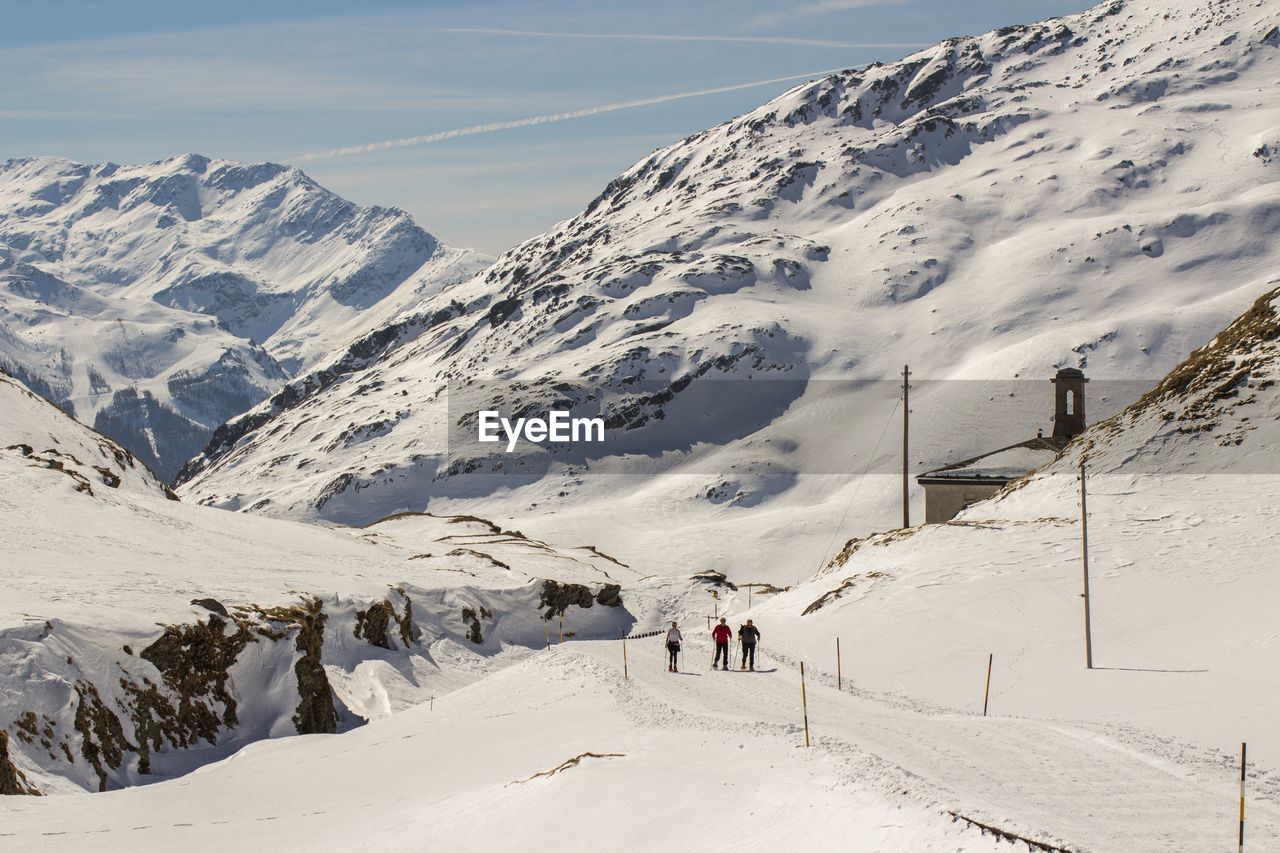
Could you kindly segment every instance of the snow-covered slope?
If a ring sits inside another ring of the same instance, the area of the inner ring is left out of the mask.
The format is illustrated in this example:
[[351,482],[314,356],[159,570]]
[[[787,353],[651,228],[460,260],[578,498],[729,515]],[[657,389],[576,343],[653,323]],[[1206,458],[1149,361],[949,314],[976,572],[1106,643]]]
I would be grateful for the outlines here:
[[619,591],[641,574],[585,542],[561,548],[474,517],[399,516],[359,529],[333,529],[228,513],[178,502],[132,455],[5,376],[0,376],[0,588],[0,793],[93,790],[154,781],[183,773],[262,738],[346,729],[466,683],[545,644],[549,636],[618,637],[646,611]]
[[132,494],[164,497],[176,500],[176,495],[130,452],[112,440],[70,419],[62,411],[9,376],[0,371],[0,453],[7,466],[48,469],[66,476],[60,485],[93,496],[94,490],[115,489]]
[[[1274,276],[1280,249],[1270,237],[1280,224],[1277,3],[1131,0],[1104,4],[1084,14],[942,43],[898,62],[842,73],[794,89],[747,115],[658,151],[613,181],[582,213],[503,255],[484,275],[426,302],[413,318],[385,327],[327,370],[297,379],[269,401],[225,426],[183,474],[182,492],[203,503],[282,516],[360,523],[398,509],[472,512],[601,539],[601,545],[681,564],[763,564],[779,581],[802,579],[821,561],[822,548],[798,555],[793,537],[832,529],[850,505],[859,530],[891,524],[893,481],[821,475],[893,470],[873,460],[893,407],[880,387],[825,384],[822,379],[891,379],[909,362],[916,378],[1043,379],[1061,365],[1083,367],[1091,376],[1154,381],[1251,303]],[[567,397],[603,399],[631,457],[494,458],[446,440],[476,403],[499,401],[508,414]],[[1045,418],[1003,425],[1012,436],[949,429],[919,445],[913,464],[924,466],[1027,438],[1048,422]],[[1100,417],[1138,396],[1130,395],[1091,411]],[[712,403],[714,380],[733,380]]]
[[[1239,769],[1228,747],[1249,740],[1248,844],[1266,850],[1280,843],[1280,779],[1275,772],[1280,681],[1273,664],[1278,475],[1267,468],[1280,435],[1280,291],[1272,292],[1118,418],[1094,426],[1049,468],[950,523],[850,543],[820,576],[783,593],[738,590],[718,580],[642,579],[649,567],[601,557],[592,548],[558,549],[476,519],[398,516],[360,530],[330,530],[118,492],[91,496],[66,489],[56,472],[0,464],[0,503],[14,530],[4,540],[6,575],[0,662],[23,687],[0,693],[8,778],[53,793],[98,784],[157,781],[227,755],[249,739],[323,730],[304,690],[317,655],[333,697],[332,728],[373,721],[336,738],[287,738],[252,746],[183,779],[99,796],[6,802],[5,837],[32,851],[94,848],[272,846],[284,849],[415,849],[423,840],[501,848],[516,833],[563,836],[565,850],[599,849],[598,835],[564,829],[587,814],[637,847],[910,851],[1010,849],[982,826],[1056,850],[1210,850],[1234,839]],[[541,652],[547,588],[514,587],[534,573],[620,582],[621,608],[567,606],[575,638]],[[1092,459],[1095,671],[1082,670],[1073,470],[1077,448]],[[735,624],[751,615],[764,630],[760,673],[705,672],[707,592]],[[672,617],[685,625],[684,675],[662,673],[660,638],[602,643],[628,629],[641,634]],[[1210,477],[1191,466],[1212,447],[1217,467],[1242,457],[1251,474]],[[987,653],[996,654],[989,716],[979,716]],[[191,732],[212,709],[216,747]],[[807,661],[806,715],[799,706],[799,661]],[[1159,447],[1162,474],[1150,478],[1146,451]],[[843,639],[842,683],[835,686],[835,637]],[[302,590],[338,591],[297,603]],[[226,602],[231,626],[210,614]],[[187,595],[216,599],[188,609]]]
[[[1125,412],[1086,431],[1053,463],[949,522],[852,540],[821,574],[756,608],[755,617],[824,670],[834,670],[834,636],[844,641],[844,674],[864,690],[901,693],[956,708],[980,708],[987,656],[994,654],[991,706],[1000,714],[1125,723],[1219,749],[1224,771],[1241,740],[1264,769],[1280,762],[1280,672],[1276,665],[1275,604],[1280,588],[1280,291],[1275,289]],[[1086,462],[1092,634],[1095,670],[1085,670],[1079,466],[1082,453]],[[1273,807],[1280,802],[1280,777],[1263,774],[1249,784]]]
[[86,165],[55,158],[12,159],[0,165],[0,367],[127,446],[168,479],[204,444],[213,428],[256,404],[296,372],[312,369],[336,348],[486,265],[488,259],[444,246],[399,210],[357,207],[318,186],[298,170],[274,164],[243,164],[188,155],[143,166]]

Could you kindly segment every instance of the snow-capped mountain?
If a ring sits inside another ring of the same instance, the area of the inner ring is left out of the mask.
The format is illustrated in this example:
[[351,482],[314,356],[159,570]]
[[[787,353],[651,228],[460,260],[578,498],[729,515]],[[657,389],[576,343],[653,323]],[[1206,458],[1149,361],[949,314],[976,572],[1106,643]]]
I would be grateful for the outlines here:
[[397,209],[361,208],[319,187],[299,170],[271,163],[244,164],[187,155],[143,166],[86,165],[55,158],[12,159],[0,165],[0,367],[126,446],[168,479],[204,444],[215,427],[259,402],[295,373],[312,369],[336,348],[486,265],[488,259],[443,245]]
[[[916,378],[1045,379],[1059,366],[1082,367],[1092,376],[1154,381],[1268,289],[1280,252],[1271,235],[1280,223],[1276,78],[1280,65],[1279,12],[1274,3],[1108,2],[1079,15],[944,42],[897,62],[841,73],[793,89],[751,113],[657,151],[609,184],[582,213],[503,255],[486,273],[435,298],[222,428],[182,475],[182,492],[203,503],[285,516],[359,523],[399,509],[472,510],[547,530],[607,531],[608,545],[626,551],[655,547],[652,529],[673,531],[660,543],[667,560],[708,562],[704,539],[717,541],[716,566],[763,562],[785,581],[805,577],[823,555],[795,553],[794,535],[828,532],[851,503],[856,526],[872,530],[891,521],[893,481],[806,475],[876,472],[873,462],[892,411],[892,392],[837,388],[822,379],[891,379],[909,362]],[[619,454],[514,461],[458,449],[475,401],[533,411],[565,397],[605,399],[605,415],[632,428]],[[989,434],[951,428],[946,413],[921,419],[935,428],[912,465],[991,449]],[[714,380],[738,380],[721,410],[734,417],[706,417]],[[1006,425],[1021,440],[1049,421]],[[928,394],[912,399],[916,410],[928,412]]]

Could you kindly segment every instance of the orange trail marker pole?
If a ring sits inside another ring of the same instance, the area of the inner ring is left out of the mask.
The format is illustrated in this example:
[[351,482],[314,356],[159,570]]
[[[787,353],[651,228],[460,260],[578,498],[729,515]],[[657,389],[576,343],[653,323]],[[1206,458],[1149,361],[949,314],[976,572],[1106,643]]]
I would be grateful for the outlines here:
[[805,668],[802,661],[800,667],[801,678],[803,715],[805,739],[805,747],[809,749],[810,743],[809,728],[807,714],[807,695],[805,685]]
[[842,690],[841,656],[840,649],[840,638],[836,637],[836,651],[837,689]]
[[1247,744],[1242,741],[1241,748],[1240,796],[1239,828],[1238,843],[1238,850],[1242,853],[1244,836],[1245,794],[1246,764],[1246,752]]
[[989,693],[991,677],[993,657],[993,653],[989,653],[989,658],[986,682],[986,687],[984,693],[983,717],[987,716],[989,699]]

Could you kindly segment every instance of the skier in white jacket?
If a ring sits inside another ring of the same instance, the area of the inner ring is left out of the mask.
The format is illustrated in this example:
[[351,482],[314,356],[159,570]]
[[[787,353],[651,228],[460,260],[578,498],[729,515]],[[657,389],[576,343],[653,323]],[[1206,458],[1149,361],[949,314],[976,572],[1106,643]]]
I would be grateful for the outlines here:
[[669,655],[669,661],[668,672],[677,672],[677,657],[681,649],[682,637],[681,633],[678,628],[677,622],[673,621],[666,637],[666,645]]

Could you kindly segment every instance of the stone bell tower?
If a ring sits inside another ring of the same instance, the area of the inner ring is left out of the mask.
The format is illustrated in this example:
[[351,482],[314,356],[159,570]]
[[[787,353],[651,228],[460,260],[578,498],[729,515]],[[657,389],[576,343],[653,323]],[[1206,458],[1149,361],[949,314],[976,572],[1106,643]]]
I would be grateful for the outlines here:
[[1089,381],[1078,368],[1061,368],[1051,381],[1055,386],[1054,438],[1069,440],[1084,431],[1086,423],[1085,417],[1085,384]]

